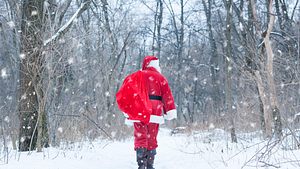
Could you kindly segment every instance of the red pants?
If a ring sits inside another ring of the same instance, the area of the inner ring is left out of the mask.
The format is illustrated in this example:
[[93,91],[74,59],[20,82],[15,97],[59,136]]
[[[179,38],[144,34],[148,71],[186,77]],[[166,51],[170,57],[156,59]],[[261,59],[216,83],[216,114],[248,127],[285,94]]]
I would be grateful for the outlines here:
[[135,151],[137,148],[147,148],[147,150],[152,150],[157,148],[158,147],[157,142],[157,137],[159,126],[159,124],[153,123],[146,124],[140,123],[135,122],[134,125],[134,147]]

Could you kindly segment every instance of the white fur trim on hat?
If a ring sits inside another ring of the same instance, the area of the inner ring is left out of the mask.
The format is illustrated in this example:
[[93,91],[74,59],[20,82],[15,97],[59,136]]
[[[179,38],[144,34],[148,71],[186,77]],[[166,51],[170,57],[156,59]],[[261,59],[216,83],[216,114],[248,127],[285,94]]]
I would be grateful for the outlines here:
[[147,67],[152,67],[156,69],[159,73],[161,73],[161,69],[159,65],[159,60],[151,60]]

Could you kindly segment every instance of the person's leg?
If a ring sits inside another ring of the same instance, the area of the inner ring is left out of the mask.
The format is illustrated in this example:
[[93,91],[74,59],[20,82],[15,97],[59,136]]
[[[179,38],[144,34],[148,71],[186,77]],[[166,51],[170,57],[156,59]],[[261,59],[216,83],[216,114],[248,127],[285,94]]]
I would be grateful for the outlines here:
[[155,169],[153,168],[154,162],[154,158],[156,154],[156,149],[152,149],[154,150],[147,150],[147,169]]
[[137,157],[136,157],[138,165],[138,169],[146,169],[147,163],[147,149],[145,148],[138,148],[137,147],[136,152]]
[[154,162],[154,158],[156,154],[156,149],[158,146],[157,141],[157,137],[159,128],[159,124],[153,123],[149,123],[148,126],[148,139],[147,156],[147,169],[154,169],[153,166]]
[[140,148],[147,148],[148,146],[148,140],[147,136],[148,132],[148,126],[142,123],[139,123],[135,122],[134,125],[134,147],[135,149]]
[[137,169],[146,169],[147,161],[147,154],[148,140],[147,135],[148,131],[147,129],[147,125],[146,125],[142,123],[134,123],[134,148],[136,151],[136,157],[139,168]]
[[153,123],[149,123],[147,128],[148,130],[147,138],[148,146],[147,144],[147,149],[150,150],[156,149],[158,146],[157,141],[157,137],[159,128],[159,124]]

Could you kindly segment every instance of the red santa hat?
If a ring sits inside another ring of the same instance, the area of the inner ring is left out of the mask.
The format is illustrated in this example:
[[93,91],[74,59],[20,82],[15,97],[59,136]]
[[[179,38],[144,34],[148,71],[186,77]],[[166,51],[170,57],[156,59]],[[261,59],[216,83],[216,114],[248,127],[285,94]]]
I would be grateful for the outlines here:
[[161,71],[159,64],[159,59],[157,57],[153,56],[146,56],[143,61],[142,67],[142,71],[143,70],[147,69],[147,67],[154,67],[158,72],[162,72]]

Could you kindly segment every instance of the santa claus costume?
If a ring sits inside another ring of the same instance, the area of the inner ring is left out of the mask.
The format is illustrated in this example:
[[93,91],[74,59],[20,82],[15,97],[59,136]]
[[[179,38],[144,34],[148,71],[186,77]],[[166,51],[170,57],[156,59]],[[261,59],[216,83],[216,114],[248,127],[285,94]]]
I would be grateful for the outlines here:
[[[149,117],[142,113],[140,113],[132,118],[127,118],[125,122],[127,124],[133,124],[134,128],[134,148],[137,154],[137,162],[140,169],[153,169],[154,157],[156,154],[156,148],[158,147],[157,140],[158,129],[160,124],[164,123],[164,120],[171,120],[177,118],[177,112],[175,106],[174,99],[166,78],[161,74],[161,70],[159,66],[159,61],[157,57],[153,56],[146,56],[143,61],[141,73],[142,73],[143,84],[146,89],[149,99],[151,103]],[[140,115],[146,119],[146,121],[142,121],[141,118],[134,118]]]

